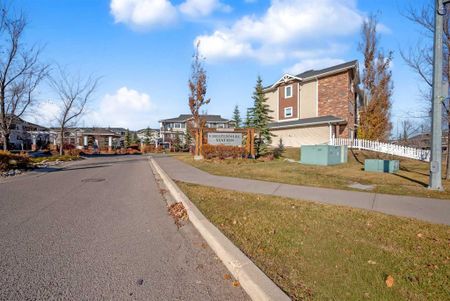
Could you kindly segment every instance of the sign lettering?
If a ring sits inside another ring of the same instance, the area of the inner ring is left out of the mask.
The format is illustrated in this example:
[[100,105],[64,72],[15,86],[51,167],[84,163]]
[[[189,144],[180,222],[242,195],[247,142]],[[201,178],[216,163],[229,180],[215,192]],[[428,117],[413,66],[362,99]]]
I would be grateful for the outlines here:
[[207,137],[208,141],[208,144],[215,145],[239,146],[243,145],[242,144],[242,133],[229,133],[221,132],[223,133],[215,132],[209,132]]

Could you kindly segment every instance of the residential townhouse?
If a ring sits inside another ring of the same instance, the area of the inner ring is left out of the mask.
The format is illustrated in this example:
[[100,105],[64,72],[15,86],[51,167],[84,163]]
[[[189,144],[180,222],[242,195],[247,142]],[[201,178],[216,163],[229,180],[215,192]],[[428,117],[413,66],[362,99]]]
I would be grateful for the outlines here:
[[[75,147],[80,149],[92,147],[92,148],[109,149],[113,149],[123,147],[126,133],[126,129],[122,128],[113,128],[109,127],[105,128],[101,127],[77,127],[73,128],[66,128],[64,134],[63,141],[65,145],[71,145]],[[61,140],[60,128],[52,128],[53,131],[57,133],[55,143],[59,144]]]
[[141,143],[145,143],[146,141],[150,144],[153,144],[158,145],[160,141],[160,130],[158,129],[144,128],[146,129],[143,129],[136,131],[137,135],[138,138]]
[[[186,133],[187,127],[193,124],[193,116],[190,114],[182,114],[178,116],[178,117],[160,120],[160,134],[163,143],[171,143],[175,138],[177,134],[180,138],[183,142]],[[209,115],[205,114],[200,116],[200,118],[205,120],[206,122],[205,126],[209,128],[234,128],[234,123],[228,119],[223,118],[219,115]]]
[[[9,149],[16,150],[34,150],[43,148],[47,148],[49,144],[51,144],[56,134],[49,129],[49,128],[26,121],[23,119],[18,117],[14,117],[11,122],[10,128],[9,143]],[[0,132],[0,147],[3,148],[3,138]]]
[[272,140],[273,145],[277,145],[281,137],[285,146],[297,147],[302,145],[317,144],[325,144],[333,137],[340,137],[351,138],[356,137],[359,107],[361,103],[360,93],[358,88],[359,80],[358,62],[356,60],[319,70],[309,70],[296,75],[286,74],[278,81],[264,89],[268,105],[272,112],[270,114],[272,121],[269,126],[271,131],[274,136]]

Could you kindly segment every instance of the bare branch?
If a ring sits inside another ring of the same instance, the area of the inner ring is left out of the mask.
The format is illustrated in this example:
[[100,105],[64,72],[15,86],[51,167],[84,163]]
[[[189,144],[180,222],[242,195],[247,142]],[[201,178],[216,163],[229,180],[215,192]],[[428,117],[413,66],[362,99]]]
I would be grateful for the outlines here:
[[28,22],[21,12],[17,14],[10,8],[0,4],[0,38],[3,42],[0,57],[0,137],[2,140],[4,149],[8,148],[10,129],[11,124],[13,120],[25,114],[28,109],[36,103],[34,93],[38,86],[48,74],[49,66],[40,63],[41,49],[36,47],[27,48],[23,42],[23,36]]
[[58,65],[57,72],[54,76],[51,76],[49,81],[53,91],[58,95],[58,101],[59,113],[56,119],[58,121],[60,129],[60,154],[63,154],[64,136],[65,128],[69,125],[75,126],[84,113],[87,103],[91,100],[94,93],[98,86],[100,78],[91,75],[85,80],[81,79],[80,75],[74,76],[69,74],[65,69]]

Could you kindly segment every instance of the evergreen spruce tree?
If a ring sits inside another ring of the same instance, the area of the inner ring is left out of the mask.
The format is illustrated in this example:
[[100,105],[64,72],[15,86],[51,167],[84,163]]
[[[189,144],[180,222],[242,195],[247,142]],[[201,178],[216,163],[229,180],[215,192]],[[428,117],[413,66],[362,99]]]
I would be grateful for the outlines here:
[[145,136],[144,143],[145,145],[149,145],[150,143],[151,132],[149,127],[148,126],[145,132]]
[[182,147],[182,144],[180,136],[178,132],[175,135],[175,137],[173,143],[173,147],[176,152],[180,151]]
[[247,108],[246,115],[246,117],[244,125],[247,128],[251,127],[253,126],[252,113],[252,108]]
[[131,144],[137,144],[139,143],[139,139],[136,132],[133,132],[131,135]]
[[129,129],[126,129],[124,140],[124,145],[125,147],[129,147],[131,144],[131,138]]
[[274,149],[273,153],[275,158],[280,158],[284,152],[285,151],[285,147],[283,143],[282,138],[279,138],[279,142],[277,147]]
[[185,150],[189,150],[190,147],[192,143],[192,137],[191,132],[189,128],[189,126],[186,130],[184,138],[184,148]]
[[263,91],[263,87],[262,80],[260,76],[258,76],[257,81],[254,92],[252,98],[254,101],[254,105],[250,112],[251,114],[252,126],[257,130],[257,136],[255,140],[255,146],[256,156],[266,155],[267,151],[267,146],[271,143],[272,137],[268,125],[271,120],[269,113],[272,112],[269,107],[266,103],[267,99]]
[[242,123],[242,117],[241,119],[239,108],[237,104],[234,109],[233,114],[232,121],[234,121],[235,125],[236,128],[240,128]]

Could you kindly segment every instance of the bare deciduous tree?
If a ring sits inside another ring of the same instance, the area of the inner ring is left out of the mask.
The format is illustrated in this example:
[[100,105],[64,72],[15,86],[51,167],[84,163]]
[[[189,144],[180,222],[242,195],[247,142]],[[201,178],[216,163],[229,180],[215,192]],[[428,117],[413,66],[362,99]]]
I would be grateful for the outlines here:
[[190,92],[189,99],[189,104],[190,110],[193,116],[194,122],[194,128],[200,132],[196,134],[195,145],[195,155],[199,157],[201,150],[199,146],[202,144],[201,138],[202,140],[201,133],[202,129],[206,123],[204,121],[200,120],[200,116],[199,112],[202,107],[210,102],[210,99],[206,99],[207,83],[207,78],[206,71],[203,66],[203,60],[205,59],[200,56],[199,50],[200,42],[198,42],[196,46],[196,50],[193,56],[193,60],[191,68],[191,77],[189,80],[188,84]]
[[362,40],[358,48],[364,56],[364,65],[362,81],[365,97],[365,102],[360,115],[360,125],[358,129],[358,137],[363,139],[387,141],[389,138],[392,126],[390,120],[391,99],[393,86],[392,81],[392,75],[390,69],[390,64],[392,60],[392,52],[384,53],[378,46],[379,39],[376,31],[377,25],[377,17],[372,15],[362,23],[361,34]]
[[409,119],[403,119],[401,123],[401,132],[398,138],[398,140],[400,143],[405,145],[409,145],[409,141],[412,136],[416,134],[420,131],[421,126],[417,126]]
[[[433,47],[434,25],[434,3],[431,2],[418,9],[410,7],[406,10],[405,17],[417,26],[421,31],[421,38],[414,47],[401,51],[401,56],[409,67],[426,83],[427,89],[421,92],[425,105],[426,117],[430,117],[432,99],[431,97],[433,66]],[[450,33],[449,26],[450,14],[446,13],[443,17],[444,28],[443,29],[443,58],[444,62],[443,71],[443,80],[450,84]],[[449,99],[442,101],[443,107],[443,113],[447,131],[447,150],[450,150],[450,112]],[[450,179],[450,158],[449,151],[447,151],[446,168],[446,179]]]
[[80,75],[74,76],[69,75],[61,66],[58,66],[56,75],[50,77],[50,85],[59,98],[57,103],[58,111],[56,118],[60,132],[60,139],[59,144],[61,156],[63,153],[65,129],[70,126],[75,126],[85,112],[86,106],[91,99],[99,83],[99,78],[93,77],[92,75],[83,80]]
[[2,138],[3,146],[4,151],[8,149],[10,132],[12,122],[24,115],[27,111],[36,101],[34,93],[36,89],[41,82],[48,74],[49,66],[41,63],[40,58],[41,49],[34,47],[27,47],[23,42],[25,30],[27,26],[27,21],[22,13],[16,13],[10,8],[5,5],[0,5],[0,38],[2,41],[0,48],[0,138]]

